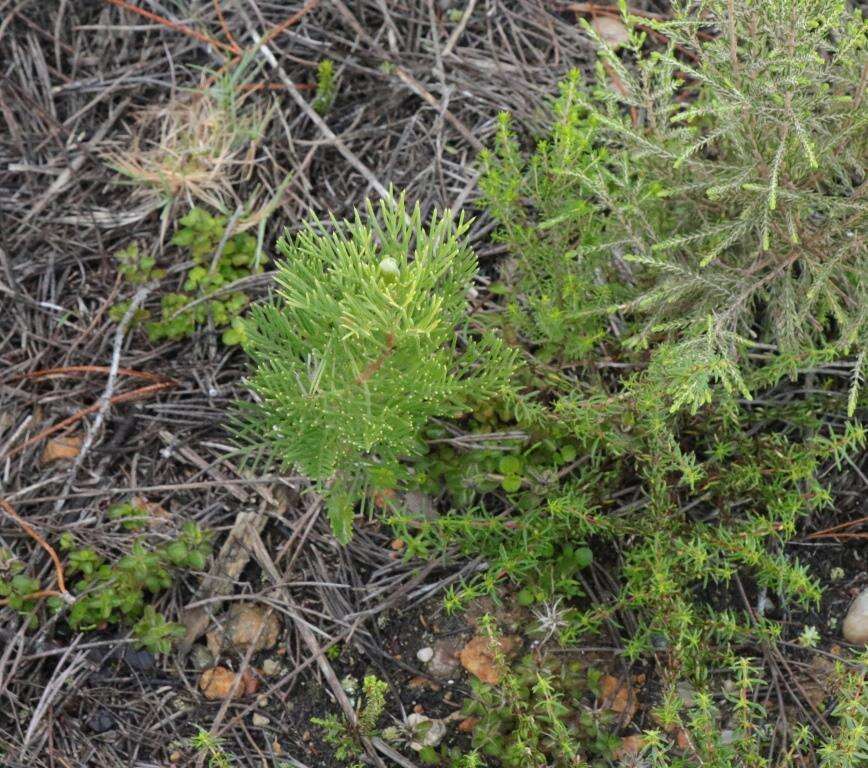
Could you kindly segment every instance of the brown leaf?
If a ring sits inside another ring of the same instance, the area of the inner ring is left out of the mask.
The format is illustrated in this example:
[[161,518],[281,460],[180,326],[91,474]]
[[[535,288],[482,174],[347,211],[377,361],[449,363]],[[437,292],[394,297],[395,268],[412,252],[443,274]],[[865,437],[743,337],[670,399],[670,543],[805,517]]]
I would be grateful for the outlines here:
[[644,737],[640,734],[633,734],[622,738],[619,746],[614,750],[613,755],[614,759],[619,760],[624,758],[637,756],[641,751],[644,746]]
[[462,733],[472,733],[472,732],[479,721],[479,718],[475,717],[467,717],[460,722],[457,727],[458,731]]
[[82,437],[76,433],[72,435],[62,436],[49,440],[44,447],[41,457],[41,463],[46,464],[58,461],[63,461],[75,459],[80,451],[82,443]]
[[624,721],[629,722],[633,717],[637,709],[637,705],[635,693],[629,683],[622,681],[611,675],[605,675],[600,680],[600,698],[604,707],[616,713],[624,716]]
[[482,636],[477,636],[470,640],[466,646],[460,651],[459,658],[462,666],[469,672],[485,683],[492,685],[499,683],[501,676],[501,671],[498,667],[496,659],[497,652],[507,657],[520,646],[520,639],[516,636],[504,636],[495,640]]

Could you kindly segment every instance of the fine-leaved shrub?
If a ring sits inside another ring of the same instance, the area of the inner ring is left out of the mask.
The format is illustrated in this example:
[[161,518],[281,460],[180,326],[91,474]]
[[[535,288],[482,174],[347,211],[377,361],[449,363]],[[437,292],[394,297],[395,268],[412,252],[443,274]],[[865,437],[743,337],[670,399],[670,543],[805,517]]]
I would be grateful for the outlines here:
[[350,535],[353,507],[370,481],[391,486],[400,470],[398,460],[423,451],[419,430],[433,417],[457,416],[502,388],[511,372],[513,355],[492,336],[458,332],[457,326],[466,324],[467,298],[476,270],[476,257],[462,240],[468,224],[437,213],[424,225],[419,207],[408,211],[402,201],[381,203],[378,215],[369,207],[367,223],[358,214],[354,222],[331,222],[332,232],[319,222],[310,223],[300,234],[280,242],[276,302],[254,307],[246,331],[246,348],[256,365],[248,383],[258,397],[240,434],[256,447],[264,446],[281,464],[297,467],[324,485],[335,532],[345,541]]

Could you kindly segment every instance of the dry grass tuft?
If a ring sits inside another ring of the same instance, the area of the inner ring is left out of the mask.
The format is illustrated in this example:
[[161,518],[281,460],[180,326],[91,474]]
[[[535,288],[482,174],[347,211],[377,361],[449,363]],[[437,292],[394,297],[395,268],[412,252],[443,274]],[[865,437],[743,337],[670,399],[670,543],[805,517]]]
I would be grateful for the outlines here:
[[128,146],[103,153],[103,159],[115,170],[132,181],[136,195],[164,203],[186,200],[191,207],[198,201],[219,210],[226,210],[230,200],[239,203],[235,190],[250,177],[259,140],[263,136],[272,113],[252,104],[245,104],[247,94],[241,94],[232,79],[227,78],[216,84],[198,90],[159,106],[138,111]]

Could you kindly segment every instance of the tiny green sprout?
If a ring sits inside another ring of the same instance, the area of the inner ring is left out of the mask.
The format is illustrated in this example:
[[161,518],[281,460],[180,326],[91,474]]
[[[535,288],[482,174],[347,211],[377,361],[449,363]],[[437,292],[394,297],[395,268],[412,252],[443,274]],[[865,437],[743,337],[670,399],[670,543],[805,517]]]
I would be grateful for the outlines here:
[[821,639],[820,634],[816,627],[811,625],[809,625],[804,627],[798,639],[799,645],[806,648],[816,648]]
[[107,515],[111,520],[120,521],[123,528],[132,531],[139,530],[147,525],[148,517],[147,510],[137,506],[131,502],[115,505],[108,510]]
[[328,59],[324,59],[317,65],[316,93],[312,105],[315,111],[321,115],[325,115],[329,110],[333,104],[337,94],[337,89],[334,68],[334,63]]
[[208,731],[200,727],[197,727],[197,732],[189,741],[190,747],[207,759],[207,764],[208,768],[230,768],[232,761],[225,751],[220,738],[213,735]]

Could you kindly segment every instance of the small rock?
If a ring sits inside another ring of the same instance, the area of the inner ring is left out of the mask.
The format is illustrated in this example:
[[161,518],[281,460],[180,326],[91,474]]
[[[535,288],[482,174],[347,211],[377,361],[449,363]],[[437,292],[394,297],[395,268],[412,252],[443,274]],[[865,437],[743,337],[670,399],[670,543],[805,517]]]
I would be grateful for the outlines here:
[[264,676],[272,676],[278,674],[282,668],[279,662],[271,658],[268,658],[263,661],[261,669]]
[[591,26],[605,43],[606,42],[612,49],[616,49],[629,41],[629,32],[621,20],[617,16],[603,15],[597,15],[592,21]]
[[414,713],[408,715],[405,722],[412,732],[410,747],[415,751],[420,751],[426,747],[436,747],[446,734],[446,724],[441,720],[431,718],[420,714]]
[[253,726],[258,727],[264,727],[270,724],[270,719],[258,713],[254,713],[252,717],[252,722]]
[[442,640],[435,643],[433,656],[428,663],[428,671],[431,675],[440,679],[447,679],[456,675],[460,668],[460,662],[458,657],[459,649],[458,645],[452,640]]
[[493,641],[489,637],[477,636],[470,640],[460,653],[459,658],[462,666],[469,672],[485,683],[495,685],[500,682],[501,673],[495,657],[498,649],[500,654],[508,656],[520,646],[520,639],[515,636],[504,636]]
[[257,698],[256,702],[258,707],[263,708],[268,707],[269,700],[266,695],[262,695]]
[[868,644],[868,587],[858,595],[850,606],[843,623],[843,636],[847,641],[856,645]]
[[192,648],[189,657],[190,662],[194,669],[199,670],[204,670],[214,665],[214,655],[205,646],[196,644]]
[[82,439],[81,435],[73,434],[75,435],[62,436],[49,440],[45,445],[41,455],[41,463],[46,464],[61,461],[66,461],[74,459],[77,457],[82,445]]
[[129,647],[125,650],[124,660],[129,667],[135,671],[148,671],[153,669],[155,665],[155,659],[153,654],[146,650],[142,649],[136,649]]
[[426,664],[431,661],[434,656],[434,652],[433,648],[429,647],[423,647],[417,651],[416,656],[421,663]]
[[88,720],[87,724],[91,731],[97,734],[101,734],[113,729],[117,726],[114,718],[110,712],[104,708],[98,708],[91,716]]
[[277,643],[281,628],[280,620],[273,612],[266,608],[255,604],[239,604],[230,609],[226,627],[226,636],[230,644],[240,653],[245,653],[252,644],[254,652],[270,649]]
[[199,687],[206,699],[213,700],[227,700],[232,694],[234,688],[234,696],[238,698],[255,693],[258,683],[254,675],[248,670],[239,675],[224,667],[214,667],[203,672],[199,682]]

